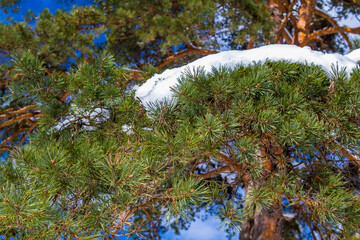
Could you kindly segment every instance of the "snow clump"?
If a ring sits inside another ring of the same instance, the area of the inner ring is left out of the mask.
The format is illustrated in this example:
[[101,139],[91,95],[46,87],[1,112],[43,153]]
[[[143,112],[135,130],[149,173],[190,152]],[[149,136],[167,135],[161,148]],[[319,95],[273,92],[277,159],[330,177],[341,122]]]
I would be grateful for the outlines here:
[[202,66],[206,72],[210,72],[212,67],[218,68],[221,66],[234,67],[240,64],[248,65],[255,62],[276,61],[285,60],[293,62],[308,64],[314,63],[314,64],[322,66],[326,71],[330,72],[333,65],[337,66],[340,68],[345,67],[349,74],[357,65],[357,62],[360,61],[360,49],[354,51],[347,55],[333,54],[328,54],[312,50],[308,47],[303,47],[303,48],[293,45],[277,45],[269,45],[249,50],[240,51],[236,50],[226,51],[204,57],[179,68],[169,69],[160,74],[156,74],[151,78],[147,80],[144,84],[136,89],[136,95],[142,102],[146,106],[153,102],[173,99],[171,87],[175,87],[181,74],[187,69],[192,70]]

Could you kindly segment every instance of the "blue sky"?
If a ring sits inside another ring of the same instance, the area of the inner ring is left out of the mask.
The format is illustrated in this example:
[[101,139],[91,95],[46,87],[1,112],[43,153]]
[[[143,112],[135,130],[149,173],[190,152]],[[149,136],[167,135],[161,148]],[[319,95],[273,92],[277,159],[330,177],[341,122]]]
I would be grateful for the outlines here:
[[[68,11],[72,9],[72,4],[65,4],[60,1],[56,0],[22,0],[21,5],[21,10],[17,13],[11,13],[5,14],[2,12],[0,12],[0,21],[5,21],[7,17],[13,17],[15,22],[16,21],[23,21],[27,11],[29,9],[33,11],[35,15],[37,15],[42,12],[45,8],[49,9],[51,13],[55,13],[57,9],[61,9],[63,8]],[[74,2],[78,5],[82,5],[89,1],[85,0],[77,0]]]

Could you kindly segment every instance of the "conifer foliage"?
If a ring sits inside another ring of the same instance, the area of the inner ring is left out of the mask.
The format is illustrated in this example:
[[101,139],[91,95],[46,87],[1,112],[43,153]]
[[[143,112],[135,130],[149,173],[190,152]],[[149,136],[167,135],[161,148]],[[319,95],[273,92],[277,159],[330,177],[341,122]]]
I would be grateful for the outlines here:
[[[355,68],[352,73],[334,66],[331,72],[325,72],[320,66],[286,62],[262,62],[230,68],[226,66],[207,72],[202,68],[187,69],[173,89],[174,99],[144,106],[135,96],[134,87],[153,74],[166,68],[182,65],[204,55],[213,54],[224,49],[247,49],[271,43],[288,43],[328,52],[343,52],[357,47],[358,43],[348,37],[347,33],[360,34],[360,29],[341,25],[339,21],[359,12],[359,0],[338,0],[274,0],[260,1],[238,0],[163,0],[159,1],[147,0],[89,0],[87,5],[73,7],[71,11],[59,10],[54,14],[45,9],[38,17],[29,11],[23,22],[8,21],[0,23],[0,153],[7,157],[0,162],[0,238],[29,239],[90,239],[129,236],[135,239],[160,239],[163,232],[172,227],[176,232],[189,226],[197,212],[204,211],[222,220],[220,226],[231,234],[240,233],[240,239],[347,239],[360,232],[359,179],[360,68]],[[21,0],[0,0],[0,11],[16,11]],[[63,1],[71,4],[77,1]],[[327,14],[332,10],[335,16]]]
[[[349,77],[344,69],[334,68],[332,74],[328,74],[318,66],[284,62],[268,62],[230,68],[225,66],[207,73],[201,68],[191,69],[184,73],[174,89],[175,99],[171,102],[152,103],[146,110],[134,96],[128,74],[116,65],[112,56],[104,53],[99,55],[93,63],[84,62],[67,74],[47,75],[41,60],[28,52],[13,56],[13,63],[22,78],[10,86],[11,91],[21,100],[38,106],[44,116],[40,119],[38,130],[30,136],[28,144],[15,150],[6,162],[2,163],[0,175],[0,235],[6,237],[47,239],[62,238],[92,239],[101,236],[112,237],[126,235],[155,239],[160,238],[158,230],[165,219],[176,224],[192,220],[195,209],[211,210],[223,221],[221,226],[233,233],[240,231],[240,239],[278,239],[287,232],[281,227],[289,223],[283,213],[293,213],[297,219],[304,223],[313,235],[318,234],[324,239],[350,236],[360,229],[360,220],[358,162],[346,156],[357,152],[359,140],[360,69],[355,69]],[[57,97],[64,92],[72,93],[62,103]],[[335,82],[333,91],[329,91],[330,82]],[[246,189],[242,195],[240,189]]]
[[[111,51],[118,63],[131,68],[132,78],[146,80],[149,69],[153,72],[170,67],[182,65],[204,55],[214,54],[223,49],[248,49],[270,43],[293,44],[300,46],[308,46],[315,50],[343,53],[349,49],[358,48],[359,42],[350,38],[349,33],[360,34],[360,28],[351,26],[343,26],[342,20],[359,14],[359,0],[330,0],[312,1],[264,0],[259,1],[239,0],[198,0],[163,0],[159,1],[145,0],[94,0],[80,1],[58,0],[74,6],[69,12],[59,8],[55,14],[46,9],[37,16],[29,10],[22,22],[10,20],[0,23],[0,127],[1,131],[0,152],[8,151],[24,142],[27,134],[37,128],[38,113],[35,108],[24,103],[13,103],[9,98],[8,84],[12,81],[17,81],[18,75],[14,74],[10,59],[11,55],[20,50],[27,50],[43,59],[48,74],[66,72],[70,66],[76,66],[85,58],[91,61],[97,51],[105,48]],[[22,0],[0,0],[0,13],[20,10]],[[65,93],[59,99],[69,96]],[[75,5],[79,2],[86,4]]]

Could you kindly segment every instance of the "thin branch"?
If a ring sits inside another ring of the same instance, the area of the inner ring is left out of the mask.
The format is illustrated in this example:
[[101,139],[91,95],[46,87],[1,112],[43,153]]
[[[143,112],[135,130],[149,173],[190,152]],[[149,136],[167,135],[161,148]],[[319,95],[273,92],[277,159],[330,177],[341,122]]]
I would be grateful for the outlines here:
[[313,40],[312,39],[311,43],[315,42],[319,42],[320,43],[322,48],[325,49],[329,49],[328,46],[326,46],[324,42],[321,38],[318,38]]
[[[290,4],[288,8],[281,2],[278,0],[274,0],[272,1],[268,1],[268,6],[273,12],[272,18],[274,19],[276,23],[280,24],[279,29],[277,34],[278,40],[279,42],[281,37],[285,37],[284,38],[287,44],[295,44],[297,41],[297,36],[298,30],[296,24],[297,20],[292,13],[293,3],[294,5],[296,1]],[[294,34],[293,37],[285,27],[287,22],[289,18],[292,23],[294,28]],[[285,18],[281,18],[282,14],[283,13],[287,13],[287,17],[286,15]],[[281,11],[281,13],[277,12],[276,11],[276,10]]]
[[38,122],[34,122],[29,129],[27,129],[23,136],[16,145],[17,146],[18,146],[23,142],[25,141],[27,135],[29,135],[32,131],[38,124]]
[[40,113],[36,114],[32,113],[25,113],[27,114],[23,114],[19,116],[16,116],[16,117],[3,122],[0,124],[0,128],[3,128],[10,125],[20,122],[20,121],[28,119],[32,117],[37,118],[35,117],[40,117],[41,115]]
[[360,34],[360,27],[356,28],[352,28],[344,26],[345,27],[334,27],[328,28],[321,30],[315,32],[310,34],[307,39],[307,42],[309,42],[320,37],[321,36],[328,35],[336,33],[343,33],[347,32],[348,33]]
[[19,128],[17,132],[11,135],[0,143],[0,146],[5,144],[15,138],[22,132],[28,129],[29,128]]
[[[326,19],[329,23],[333,25],[333,27],[340,27],[336,21],[330,16],[324,12],[317,8],[315,10],[315,14]],[[340,32],[341,36],[345,39],[350,49],[352,49],[352,44],[350,40],[347,35],[343,32]]]
[[28,105],[30,106],[26,106],[20,109],[12,109],[12,111],[6,110],[0,114],[0,120],[7,118],[11,116],[20,114],[27,111],[31,109],[35,109],[37,107],[34,105]]
[[360,161],[359,157],[355,156],[352,154],[346,149],[343,148],[340,150],[341,154],[342,154],[348,159],[352,162],[356,164],[356,165],[360,167]]
[[235,162],[234,160],[224,154],[220,152],[217,152],[217,154],[218,154],[220,158],[219,160],[224,163],[229,167],[232,172],[235,172],[239,174],[241,173],[243,169],[240,164],[236,163]]
[[[294,32],[292,38],[291,44],[298,45],[299,45],[298,38],[298,33],[299,31],[297,25],[298,20],[292,13],[293,8],[292,6],[289,16],[289,18],[292,23],[293,30]],[[277,0],[273,0],[284,13],[288,11],[285,5],[281,2]],[[296,4],[296,2],[298,1],[294,0],[292,4]],[[288,31],[287,34],[288,36],[292,36],[291,35]],[[288,9],[290,9],[289,7]],[[285,29],[286,31],[286,28]]]
[[[292,1],[289,5],[287,9],[286,10],[287,14],[286,15],[282,20],[279,27],[278,34],[278,40],[280,40],[280,36],[283,35],[284,32],[285,34],[284,36],[287,43],[290,44],[292,43],[292,38],[289,32],[288,31],[284,31],[287,24],[292,14],[293,8],[296,2],[297,1]],[[284,9],[283,6],[282,9]]]
[[227,171],[231,171],[231,168],[228,166],[225,166],[218,168],[212,171],[202,174],[197,175],[196,177],[200,179],[206,179],[210,178],[219,174]]
[[99,24],[87,25],[82,25],[77,27],[77,30],[80,31],[88,31],[98,29],[104,26],[108,27],[119,26],[124,26],[127,24],[119,23],[108,23],[110,24],[102,23],[97,23]]
[[151,223],[153,230],[154,234],[155,233],[157,237],[157,239],[161,239],[159,235],[157,229],[156,231],[156,227],[151,216],[150,217],[150,213],[145,209],[147,208],[142,208],[143,212],[146,214],[149,219],[149,220]]
[[58,99],[59,101],[64,102],[69,95],[70,97],[71,93],[70,92],[66,92],[62,94]]
[[10,151],[14,149],[14,147],[10,146],[0,146],[0,152]]
[[285,34],[283,35],[287,44],[292,44],[293,40],[294,37],[292,36],[291,35],[287,29],[285,28],[283,32]]
[[306,206],[305,206],[301,204],[302,205],[299,205],[298,209],[302,212],[302,216],[303,216],[305,221],[309,228],[313,237],[313,239],[317,239],[315,233],[314,233],[315,231],[312,226],[310,221],[309,220],[307,216],[307,211]]
[[212,54],[218,53],[218,51],[204,49],[194,48],[190,47],[190,48],[172,55],[167,58],[157,66],[155,67],[160,70],[161,69],[171,62],[175,60],[191,54],[209,55]]

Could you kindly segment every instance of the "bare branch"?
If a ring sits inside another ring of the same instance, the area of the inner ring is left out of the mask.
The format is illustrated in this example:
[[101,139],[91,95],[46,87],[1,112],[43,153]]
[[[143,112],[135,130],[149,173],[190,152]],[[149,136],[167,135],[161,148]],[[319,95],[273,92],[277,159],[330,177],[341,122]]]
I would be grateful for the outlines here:
[[14,133],[0,143],[1,148],[2,146],[3,145],[17,137],[21,132],[26,130],[28,128],[19,128],[17,132]]
[[0,124],[0,128],[4,128],[5,127],[19,122],[23,120],[29,119],[31,117],[35,117],[33,118],[39,117],[42,115],[39,113],[26,113],[15,117],[1,123]]
[[30,106],[26,106],[20,109],[14,108],[8,109],[4,111],[0,114],[0,120],[10,117],[14,115],[17,115],[27,111],[31,109],[35,109],[37,107],[34,105],[28,105]]
[[38,124],[38,122],[34,122],[26,131],[26,132],[23,136],[19,141],[16,146],[19,146],[24,140],[25,142],[25,140],[27,136],[28,135],[32,132],[33,128],[34,130],[35,128]]
[[228,166],[225,166],[218,168],[212,171],[202,174],[197,175],[196,177],[200,179],[206,179],[210,178],[219,174],[227,171],[231,171],[230,167]]
[[14,149],[14,147],[8,146],[0,146],[0,152],[10,151]]
[[98,29],[105,26],[107,27],[120,26],[124,26],[127,24],[116,22],[118,23],[110,23],[108,24],[104,23],[92,24],[86,25],[82,25],[77,27],[77,30],[82,31],[88,31]]
[[[288,7],[286,10],[286,15],[282,20],[279,27],[278,34],[278,39],[279,41],[279,37],[282,35],[284,36],[287,43],[290,44],[292,43],[292,38],[289,32],[287,31],[285,31],[286,26],[289,20],[292,15],[293,8],[296,2],[297,1],[292,1],[288,6]],[[285,7],[282,7],[282,9],[285,9]],[[285,32],[285,36],[284,34]]]
[[157,69],[161,69],[171,62],[175,60],[191,54],[209,55],[212,54],[218,53],[218,51],[204,49],[194,48],[190,47],[190,48],[172,55],[167,58],[161,63],[157,66],[156,67]]
[[239,174],[241,173],[243,168],[242,167],[241,165],[237,163],[232,159],[224,154],[220,152],[217,152],[217,154],[218,154],[220,158],[219,160],[224,163],[228,165],[227,166],[231,169],[230,170]]
[[[324,12],[317,8],[315,10],[315,14],[326,19],[329,23],[333,25],[333,27],[339,27],[338,23],[330,16]],[[340,32],[341,36],[345,39],[350,49],[352,49],[352,44],[350,40],[347,35],[343,32]]]
[[360,167],[360,161],[359,157],[354,155],[346,149],[343,148],[340,150],[341,154],[342,154],[352,162],[356,164],[356,165]]
[[328,28],[321,30],[315,32],[310,34],[307,39],[307,42],[313,41],[313,40],[318,38],[322,36],[337,33],[345,33],[345,32],[349,33],[360,34],[360,27],[356,28],[352,28],[344,26],[345,27],[334,27]]

